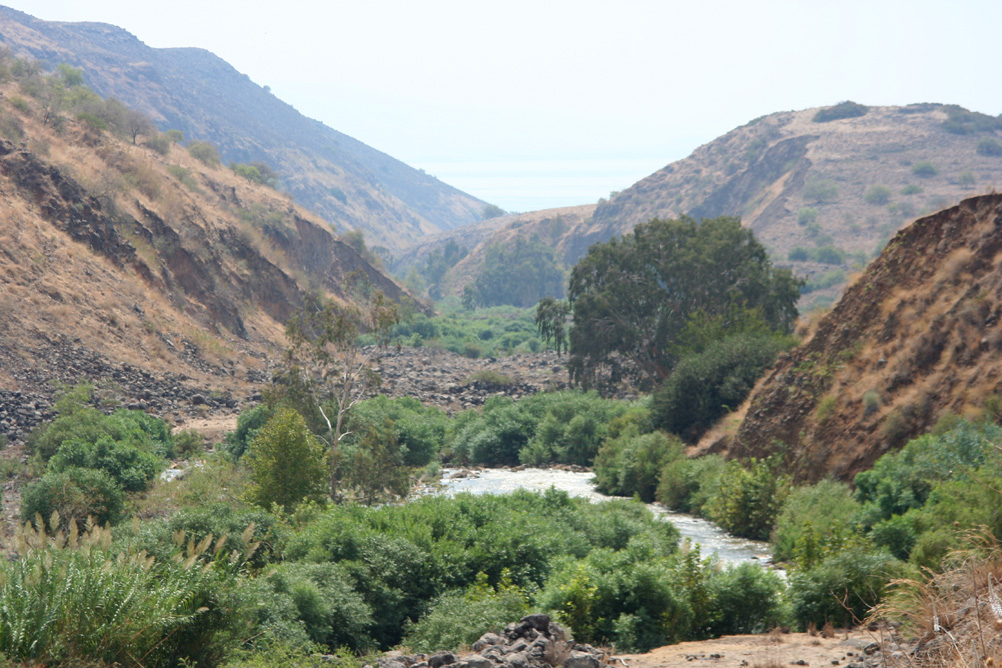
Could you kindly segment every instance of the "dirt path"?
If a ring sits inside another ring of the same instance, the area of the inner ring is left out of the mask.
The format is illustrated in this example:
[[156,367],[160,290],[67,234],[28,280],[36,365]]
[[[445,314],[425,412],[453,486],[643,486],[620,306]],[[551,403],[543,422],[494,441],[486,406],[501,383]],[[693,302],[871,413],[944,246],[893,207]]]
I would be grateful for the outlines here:
[[788,666],[807,666],[816,667],[842,666],[863,661],[864,648],[878,640],[873,633],[858,630],[849,632],[837,632],[834,638],[824,638],[801,633],[726,636],[713,640],[682,643],[655,649],[645,654],[615,656],[613,662],[631,668],[743,668],[784,668]]

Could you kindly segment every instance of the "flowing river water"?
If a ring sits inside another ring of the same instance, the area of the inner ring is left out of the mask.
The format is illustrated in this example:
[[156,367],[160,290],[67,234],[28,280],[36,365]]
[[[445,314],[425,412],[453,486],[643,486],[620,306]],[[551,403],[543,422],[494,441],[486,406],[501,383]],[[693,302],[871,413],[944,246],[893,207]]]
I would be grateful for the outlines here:
[[[443,469],[441,487],[437,493],[451,495],[462,492],[477,494],[499,494],[508,493],[520,488],[532,491],[544,491],[551,487],[564,491],[573,496],[586,498],[593,502],[600,502],[613,498],[601,494],[594,489],[594,473],[530,468],[521,470],[501,469],[465,470]],[[724,564],[735,564],[748,561],[766,564],[772,559],[768,543],[737,538],[728,534],[710,521],[690,515],[671,511],[658,504],[647,504],[653,513],[675,525],[683,537],[700,545],[702,556],[715,555]]]

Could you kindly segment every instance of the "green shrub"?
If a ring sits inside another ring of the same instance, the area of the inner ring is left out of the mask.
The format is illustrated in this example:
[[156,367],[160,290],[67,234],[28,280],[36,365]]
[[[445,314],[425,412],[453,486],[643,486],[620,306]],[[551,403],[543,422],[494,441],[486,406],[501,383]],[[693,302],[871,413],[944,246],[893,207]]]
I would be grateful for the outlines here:
[[881,396],[876,390],[869,390],[864,393],[862,399],[864,410],[864,414],[868,416],[878,411],[881,403]]
[[381,395],[362,402],[351,410],[348,429],[359,434],[376,426],[380,426],[389,421],[402,457],[402,464],[406,466],[425,466],[434,460],[443,446],[448,425],[448,419],[443,411],[435,407],[426,407],[418,400],[412,397],[402,397],[394,399]]
[[1002,443],[1002,428],[989,423],[975,424],[962,421],[953,429],[939,436],[927,434],[911,440],[899,451],[886,454],[879,458],[871,470],[858,473],[855,479],[857,499],[864,505],[864,519],[869,527],[894,515],[902,515],[911,508],[918,508],[925,504],[935,484],[948,480],[966,480],[968,476],[985,462],[986,450],[994,443]]
[[810,257],[809,249],[797,246],[788,252],[788,260],[793,261],[808,261]]
[[169,153],[172,143],[164,134],[154,134],[149,136],[144,140],[143,145],[153,150],[161,155],[166,155]]
[[785,586],[783,581],[775,571],[767,570],[758,564],[746,562],[727,569],[711,578],[709,587],[713,614],[709,622],[708,634],[712,636],[740,634],[754,634],[763,633],[786,622],[787,612],[782,604]]
[[207,142],[201,141],[192,141],[188,146],[188,151],[193,157],[209,167],[215,167],[220,165],[221,161],[218,151],[215,146]]
[[935,176],[939,173],[937,168],[929,161],[920,161],[913,164],[911,169],[912,174],[923,178],[929,178]]
[[344,646],[356,652],[375,649],[373,641],[366,633],[372,622],[371,610],[360,593],[356,592],[348,574],[336,564],[284,563],[259,580],[252,602],[255,615],[253,621],[259,632],[284,641],[299,641],[300,646],[305,645],[303,636],[310,642],[319,644],[329,651]]
[[805,225],[816,222],[818,215],[818,210],[815,208],[809,207],[805,207],[798,210],[797,221],[799,225]]
[[[626,403],[601,398],[596,392],[563,391],[555,393],[537,394],[522,400],[522,405],[536,420],[531,438],[527,444],[519,453],[519,462],[538,465],[558,462],[590,466],[595,458],[603,441],[609,433],[610,423],[620,417],[625,417],[628,410]],[[638,420],[644,420],[645,412],[641,409],[631,417]]]
[[199,431],[192,429],[182,430],[173,435],[175,450],[178,456],[185,459],[195,457],[204,453],[205,442],[205,438]]
[[726,468],[726,461],[719,455],[709,455],[695,459],[682,458],[668,461],[662,470],[656,494],[657,501],[672,509],[702,516],[707,516],[710,501],[717,493],[721,478]]
[[817,178],[813,178],[804,185],[802,195],[806,201],[819,203],[832,202],[838,199],[839,191],[835,183],[829,180]]
[[980,139],[977,145],[976,150],[977,154],[990,157],[995,157],[1002,156],[1002,143],[1000,143],[996,140],[991,138]]
[[39,514],[46,522],[56,510],[65,528],[73,519],[82,527],[90,516],[99,524],[114,523],[120,518],[124,505],[124,491],[108,473],[99,469],[69,468],[59,473],[47,473],[24,488],[22,495],[21,518],[23,522],[33,521]]
[[788,593],[794,617],[800,626],[805,627],[813,622],[818,628],[828,622],[837,627],[847,627],[859,625],[871,608],[880,602],[886,584],[901,573],[901,563],[885,552],[859,547],[853,547],[838,552],[812,568],[795,570],[788,578]]
[[797,546],[808,529],[825,536],[833,532],[836,522],[843,527],[849,527],[860,507],[853,497],[852,492],[846,484],[829,480],[824,480],[814,485],[797,487],[787,497],[777,517],[772,539],[775,561],[788,561],[794,559]]
[[506,581],[504,577],[496,588],[490,586],[485,575],[481,572],[478,576],[478,581],[464,592],[458,591],[449,592],[439,597],[431,604],[429,612],[415,623],[408,625],[402,643],[415,651],[432,652],[444,649],[455,649],[471,645],[484,634],[489,632],[500,633],[508,623],[519,619],[528,613],[527,595],[524,590]]
[[892,194],[891,189],[884,185],[877,184],[869,187],[864,194],[864,200],[869,204],[881,206],[885,205],[890,201]]
[[840,265],[845,264],[846,255],[844,250],[833,246],[829,244],[817,248],[813,254],[815,261],[825,264],[834,265]]
[[779,352],[788,346],[788,341],[780,337],[770,336],[736,335],[711,343],[703,352],[683,358],[661,388],[656,391],[651,401],[651,416],[654,427],[677,434],[689,442],[694,442],[717,420],[728,412],[739,407],[765,369],[771,365]]
[[900,191],[902,195],[910,195],[922,193],[924,190],[921,186],[914,184],[909,184],[905,186]]
[[976,182],[976,176],[970,171],[963,171],[958,174],[956,183],[966,189],[972,188]]
[[74,468],[95,469],[105,471],[125,492],[136,492],[145,490],[165,466],[162,459],[125,441],[114,441],[109,435],[101,435],[94,443],[76,439],[64,441],[49,462],[48,471],[58,473]]
[[291,409],[281,409],[264,425],[248,446],[248,455],[251,472],[251,483],[247,491],[248,500],[268,509],[274,502],[289,511],[305,499],[320,499],[325,497],[328,470],[324,446],[308,429],[302,415]]
[[236,430],[227,434],[224,440],[225,450],[235,459],[239,459],[245,452],[249,444],[261,429],[274,415],[275,410],[265,404],[260,404],[243,411],[238,415]]
[[641,500],[649,503],[654,501],[660,474],[666,462],[684,458],[684,445],[676,438],[657,432],[641,435],[628,432],[615,439],[607,440],[601,447],[596,458],[594,467],[596,488],[602,493],[623,496],[637,495]]
[[183,185],[190,190],[198,190],[198,185],[192,174],[190,169],[177,165],[169,165],[167,168],[168,173],[176,179]]
[[735,535],[758,540],[768,539],[776,517],[784,502],[789,483],[787,476],[778,474],[774,469],[774,462],[752,458],[746,467],[737,461],[729,462],[720,480],[718,491],[709,504],[709,516],[723,528]]
[[813,122],[818,123],[822,123],[837,120],[857,117],[861,117],[867,114],[869,110],[867,106],[851,101],[843,101],[833,106],[819,110],[812,118]]
[[553,490],[540,495],[522,491],[502,496],[460,494],[456,498],[426,497],[407,504],[369,508],[353,505],[333,506],[287,537],[281,549],[287,561],[332,562],[340,564],[372,610],[373,625],[366,631],[381,648],[398,644],[405,619],[418,620],[432,600],[450,591],[464,590],[477,581],[477,573],[484,573],[492,586],[500,584],[507,568],[511,585],[534,590],[547,581],[561,557],[580,558],[601,545],[608,551],[644,549],[643,555],[670,555],[675,549],[679,533],[669,524],[657,521],[644,505],[628,501],[592,504]]

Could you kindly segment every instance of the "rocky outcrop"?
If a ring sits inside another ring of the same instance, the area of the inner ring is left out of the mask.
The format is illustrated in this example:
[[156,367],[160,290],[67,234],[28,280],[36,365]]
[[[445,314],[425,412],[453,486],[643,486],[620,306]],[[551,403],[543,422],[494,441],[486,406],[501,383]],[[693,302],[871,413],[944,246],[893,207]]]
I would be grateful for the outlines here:
[[603,651],[586,644],[575,643],[561,626],[544,614],[533,614],[522,618],[519,622],[508,625],[501,634],[487,633],[473,644],[471,653],[459,655],[446,651],[429,654],[406,655],[400,652],[391,652],[382,656],[375,664],[375,668],[441,668],[445,666],[456,668],[602,668],[608,664],[608,657]]

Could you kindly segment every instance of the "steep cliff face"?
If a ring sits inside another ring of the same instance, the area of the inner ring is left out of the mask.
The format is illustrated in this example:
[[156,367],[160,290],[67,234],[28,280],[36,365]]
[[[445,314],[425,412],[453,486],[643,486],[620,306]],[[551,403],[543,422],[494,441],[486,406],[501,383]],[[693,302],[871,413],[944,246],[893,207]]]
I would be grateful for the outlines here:
[[1002,393],[1002,194],[965,199],[959,205],[920,219],[900,232],[820,322],[811,340],[783,357],[753,394],[745,416],[734,437],[700,443],[701,451],[724,449],[730,456],[765,456],[777,451],[785,453],[787,464],[802,479],[815,480],[829,474],[844,480],[869,467],[884,452],[927,430],[944,414],[973,415],[981,411],[986,399]]
[[352,138],[305,117],[210,52],[199,49],[152,49],[124,30],[106,24],[47,22],[8,8],[0,7],[0,42],[19,55],[29,55],[51,68],[62,62],[84,69],[86,83],[104,97],[116,97],[151,116],[162,129],[181,129],[189,139],[206,140],[218,146],[226,162],[265,161],[282,175],[283,185],[299,202],[339,228],[364,230],[371,245],[383,245],[395,251],[423,236],[479,220],[485,203]]

